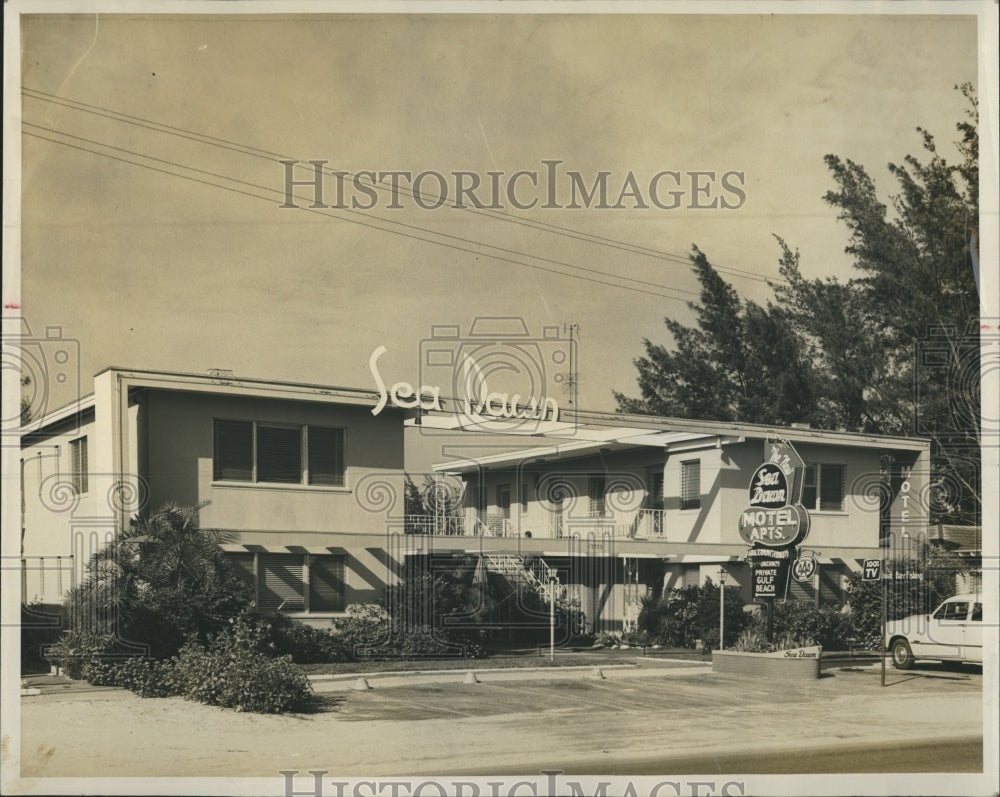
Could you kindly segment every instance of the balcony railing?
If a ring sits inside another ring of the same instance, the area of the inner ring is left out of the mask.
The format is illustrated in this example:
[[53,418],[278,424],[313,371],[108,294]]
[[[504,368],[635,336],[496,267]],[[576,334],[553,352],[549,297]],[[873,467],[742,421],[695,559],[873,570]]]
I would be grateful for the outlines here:
[[412,515],[405,516],[403,526],[407,534],[446,536],[522,537],[528,536],[558,539],[570,536],[586,537],[590,535],[628,539],[662,540],[667,538],[667,524],[664,510],[654,509],[641,509],[627,515],[607,516],[577,516],[549,513],[543,522],[522,521],[504,516],[488,514],[484,521],[474,517],[443,515],[434,516]]

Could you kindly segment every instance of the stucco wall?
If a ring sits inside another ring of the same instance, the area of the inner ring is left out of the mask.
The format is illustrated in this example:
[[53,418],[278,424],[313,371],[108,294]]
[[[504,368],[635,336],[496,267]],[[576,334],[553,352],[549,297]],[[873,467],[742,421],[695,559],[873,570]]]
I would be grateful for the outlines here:
[[[174,391],[148,391],[144,399],[144,457],[150,478],[150,503],[154,508],[166,501],[205,505],[200,514],[203,526],[237,530],[258,530],[278,532],[335,531],[384,535],[390,514],[402,514],[403,427],[398,413],[388,411],[374,417],[366,407],[202,394]],[[346,428],[345,462],[346,474],[344,487],[217,482],[213,480],[213,419],[320,425]],[[372,500],[371,490],[376,480],[386,485],[386,493]]]
[[29,602],[60,602],[75,580],[80,578],[86,559],[101,546],[114,527],[104,483],[88,472],[88,489],[79,495],[73,491],[71,442],[86,436],[89,462],[94,463],[94,415],[91,409],[77,422],[64,424],[35,439],[21,450],[21,466],[23,505],[22,551],[25,558],[22,596]]

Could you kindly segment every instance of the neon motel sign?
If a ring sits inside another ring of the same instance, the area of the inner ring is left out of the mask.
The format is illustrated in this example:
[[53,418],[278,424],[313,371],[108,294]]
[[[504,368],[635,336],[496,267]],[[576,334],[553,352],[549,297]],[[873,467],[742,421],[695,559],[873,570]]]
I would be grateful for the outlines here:
[[[460,394],[455,400],[455,412],[473,422],[484,420],[510,420],[559,421],[559,406],[556,400],[550,397],[535,398],[502,392],[491,392],[487,389],[486,378],[476,361],[467,355],[462,362],[459,382]],[[378,366],[378,361],[387,348],[383,345],[373,351],[369,359],[369,368],[378,391],[379,399],[372,411],[372,415],[377,415],[389,404],[400,409],[417,409],[425,411],[443,411],[443,401],[440,386],[422,385],[417,389],[411,383],[399,381],[387,388]]]

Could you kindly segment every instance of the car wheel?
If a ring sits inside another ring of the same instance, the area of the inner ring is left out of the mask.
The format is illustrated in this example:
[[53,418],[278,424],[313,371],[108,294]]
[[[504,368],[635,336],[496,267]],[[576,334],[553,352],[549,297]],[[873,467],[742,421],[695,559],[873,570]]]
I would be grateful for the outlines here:
[[914,659],[909,644],[905,639],[898,639],[892,643],[891,651],[893,667],[903,670],[909,669],[914,665]]

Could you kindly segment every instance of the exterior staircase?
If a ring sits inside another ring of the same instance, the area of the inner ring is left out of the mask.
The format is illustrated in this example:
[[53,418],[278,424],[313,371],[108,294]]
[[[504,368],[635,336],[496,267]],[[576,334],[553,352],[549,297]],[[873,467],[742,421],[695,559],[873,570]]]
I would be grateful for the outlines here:
[[[522,556],[514,554],[485,554],[485,563],[487,570],[499,573],[520,589],[531,589],[547,600],[549,596],[548,574],[552,569],[539,557],[535,557],[532,568],[528,568]],[[565,586],[560,585],[558,595],[564,594]]]

